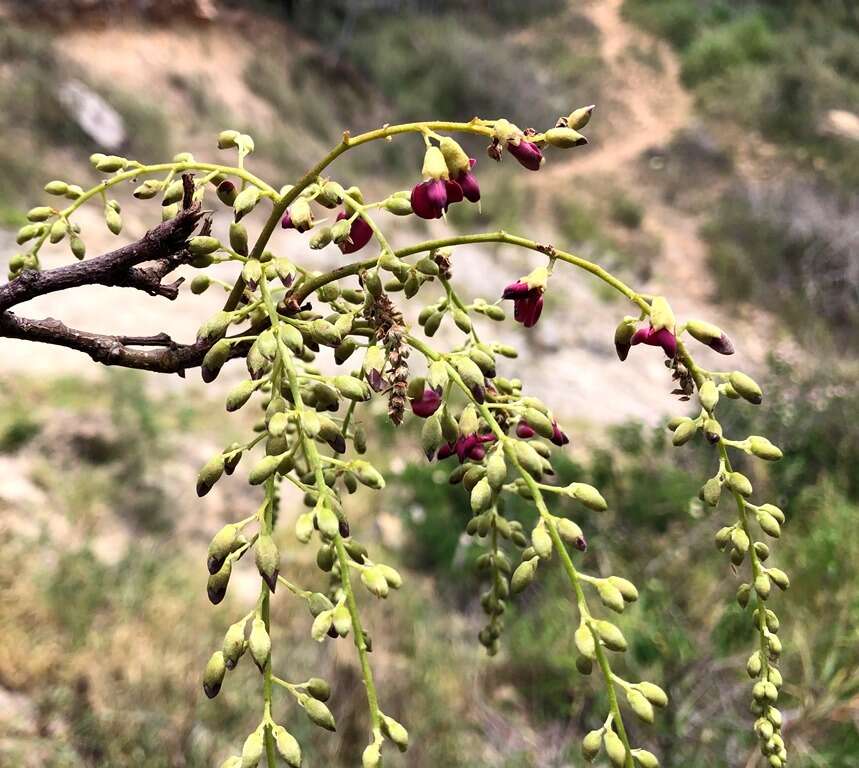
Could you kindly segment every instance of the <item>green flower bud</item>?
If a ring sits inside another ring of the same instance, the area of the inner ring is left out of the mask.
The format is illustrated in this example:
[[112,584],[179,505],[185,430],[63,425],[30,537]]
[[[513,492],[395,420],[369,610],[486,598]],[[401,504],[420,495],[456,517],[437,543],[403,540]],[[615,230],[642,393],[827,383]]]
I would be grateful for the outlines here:
[[627,751],[620,737],[613,730],[606,730],[603,737],[606,751],[611,763],[614,768],[624,768],[626,761]]
[[471,507],[474,513],[478,514],[490,508],[493,501],[493,495],[492,490],[487,479],[484,477],[475,484],[471,491],[470,500]]
[[305,696],[301,698],[300,703],[308,716],[313,723],[332,732],[336,730],[336,725],[333,715],[325,704],[317,699],[309,696]]
[[354,472],[361,483],[375,490],[382,490],[385,486],[385,481],[382,475],[368,462],[361,460],[352,462],[351,467]]
[[727,474],[725,482],[729,488],[742,496],[747,497],[751,495],[753,491],[752,485],[746,476],[739,472],[734,471]]
[[269,659],[271,651],[271,640],[262,618],[256,616],[253,620],[250,634],[248,640],[248,647],[251,653],[253,660],[260,671],[262,673]]
[[207,255],[216,251],[221,247],[220,241],[216,237],[199,235],[190,239],[188,243],[188,249],[191,254],[195,256]]
[[765,573],[761,573],[754,579],[754,588],[761,599],[766,600],[769,596],[771,589],[771,582],[769,576]]
[[313,677],[307,683],[306,687],[309,693],[317,700],[325,702],[330,698],[331,692],[330,686],[323,678]]
[[374,742],[366,747],[362,754],[362,768],[381,768],[381,754],[380,745]]
[[543,463],[541,457],[530,443],[518,439],[514,444],[514,449],[517,461],[528,473],[535,477],[539,478],[543,472]]
[[224,130],[218,134],[218,149],[229,149],[237,146],[236,141],[241,134],[235,130]]
[[61,196],[65,195],[68,190],[68,185],[66,182],[58,180],[54,180],[47,183],[44,187],[44,191],[49,194],[54,195]]
[[547,143],[551,146],[564,149],[571,148],[587,144],[588,142],[587,138],[572,128],[566,127],[555,127],[545,132],[544,136]]
[[342,335],[335,325],[321,318],[312,321],[309,330],[310,335],[313,340],[320,344],[335,347],[341,343],[342,339]]
[[210,574],[214,574],[221,570],[223,564],[227,557],[232,551],[239,532],[239,527],[234,524],[227,524],[218,531],[209,544],[207,555],[207,568]]
[[539,559],[536,557],[521,562],[517,567],[512,576],[510,587],[512,592],[516,594],[522,591],[533,582],[536,575]]
[[668,704],[668,697],[664,690],[659,686],[651,682],[643,681],[636,686],[647,699],[650,703],[659,708],[665,708]]
[[743,553],[747,552],[750,545],[749,537],[742,528],[736,528],[731,531],[730,537],[732,545],[739,551]]
[[[332,623],[338,635],[345,638],[349,633],[352,627],[351,616],[345,603],[340,603],[335,608],[332,614]],[[333,551],[333,548],[329,548],[332,552],[332,556],[336,556]]]
[[222,567],[217,572],[210,575],[207,582],[207,595],[211,603],[215,605],[219,604],[225,597],[232,569],[232,559],[226,559],[223,563]]
[[328,635],[328,633],[333,624],[333,611],[327,610],[318,614],[313,621],[311,629],[311,637],[318,642],[323,642]]
[[196,490],[198,497],[204,496],[212,489],[223,473],[224,469],[224,459],[221,454],[217,454],[210,459],[201,469],[197,479]]
[[722,428],[718,421],[712,418],[707,418],[704,422],[703,429],[705,437],[710,444],[716,444],[722,439]]
[[643,749],[636,749],[631,752],[635,759],[642,768],[659,768],[659,762],[655,755],[648,751]]
[[383,572],[376,567],[372,566],[361,570],[361,578],[362,582],[369,591],[376,596],[382,598],[387,597],[389,590],[389,586]]
[[592,660],[596,658],[596,646],[593,634],[587,625],[583,623],[577,628],[574,634],[574,640],[577,650],[585,657]]
[[218,695],[226,672],[226,667],[223,653],[219,651],[212,654],[205,668],[203,679],[203,686],[206,696],[211,699]]
[[541,559],[548,559],[552,556],[553,545],[551,537],[544,525],[541,521],[533,530],[531,536],[532,545]]
[[385,578],[390,588],[394,589],[398,589],[402,586],[403,582],[402,578],[398,571],[389,565],[383,564],[376,564],[376,568],[380,570]]
[[778,568],[768,568],[767,573],[772,582],[776,584],[783,591],[788,589],[790,585],[789,577],[784,571]]
[[653,706],[649,700],[638,690],[633,688],[627,690],[627,700],[634,713],[643,721],[649,723],[653,723],[654,719],[654,713]]
[[758,677],[762,670],[762,663],[760,651],[756,651],[751,654],[747,662],[746,669],[748,676],[754,679]]
[[96,170],[109,173],[118,171],[124,169],[128,163],[127,159],[116,156],[107,156],[98,160],[95,164]]
[[587,545],[583,532],[579,525],[573,521],[566,518],[561,518],[556,521],[557,530],[562,539],[575,547],[580,551],[584,551]]
[[39,235],[43,232],[43,225],[28,224],[19,229],[16,236],[16,244],[21,245]]
[[243,654],[245,649],[245,628],[246,622],[242,620],[230,625],[224,637],[222,652],[227,669],[233,669],[236,665]]
[[729,380],[732,387],[741,397],[754,404],[760,404],[762,401],[762,391],[756,382],[744,373],[735,371],[730,374]]
[[780,534],[780,527],[779,523],[773,515],[766,511],[761,507],[757,512],[756,517],[761,529],[770,536],[774,538],[779,538]]
[[246,739],[243,745],[241,759],[241,768],[256,768],[263,755],[264,747],[264,738],[263,731],[261,729],[251,733]]
[[441,421],[437,412],[425,420],[421,432],[421,445],[424,453],[431,461],[436,451],[443,442],[443,438]]
[[575,129],[579,129],[586,126],[595,107],[595,105],[589,105],[575,110],[566,118],[566,122],[569,127]]
[[263,270],[260,261],[256,259],[250,259],[245,262],[242,271],[242,277],[250,290],[255,290],[263,278]]
[[383,716],[382,726],[384,731],[401,752],[407,751],[409,736],[407,730],[399,722],[392,718],[387,716]]
[[198,329],[197,336],[198,340],[203,340],[214,341],[225,333],[231,322],[233,317],[230,313],[223,311],[218,311],[213,315]]
[[370,400],[370,393],[369,389],[365,383],[359,379],[353,376],[343,375],[334,376],[333,383],[342,396],[348,399],[359,402]]
[[243,217],[252,211],[260,200],[261,194],[258,188],[254,186],[248,186],[237,194],[233,204],[234,216],[236,222],[240,221]]
[[507,474],[507,469],[506,464],[502,450],[496,450],[492,452],[486,464],[486,478],[489,485],[496,492],[500,490],[506,480]]
[[51,225],[49,236],[49,241],[53,244],[59,243],[66,235],[68,231],[68,223],[63,219],[58,219]]
[[750,598],[751,590],[751,584],[742,584],[738,589],[736,595],[736,599],[739,605],[743,608],[747,606]]
[[110,232],[115,235],[119,235],[122,229],[122,219],[118,211],[109,205],[106,205],[104,209],[104,215],[106,224]]
[[710,506],[714,507],[718,505],[721,495],[722,483],[718,477],[711,477],[704,485],[702,489],[702,496],[704,501]]
[[594,625],[604,645],[610,650],[620,652],[626,651],[627,646],[626,641],[620,629],[610,622],[602,620],[595,620]]
[[691,439],[696,433],[698,429],[698,425],[696,421],[690,419],[686,419],[676,427],[672,440],[673,445],[678,447],[683,445]]
[[600,512],[607,510],[607,503],[598,490],[593,486],[583,483],[572,483],[566,487],[568,495],[580,502],[589,509]]
[[606,581],[600,580],[596,585],[599,596],[604,605],[614,611],[619,613],[623,612],[625,605],[622,593],[614,586]]
[[252,485],[259,485],[263,483],[277,471],[280,462],[283,457],[279,455],[273,456],[265,456],[253,465],[249,473],[249,483]]
[[328,539],[334,539],[339,533],[339,520],[335,512],[328,505],[320,504],[315,511],[316,523],[321,533]]
[[603,729],[591,730],[583,739],[581,747],[582,755],[586,761],[591,762],[595,759],[601,749]]
[[269,534],[261,534],[257,540],[255,547],[255,559],[256,565],[261,576],[273,593],[276,589],[279,570],[279,552],[277,547],[272,538]]
[[769,461],[775,461],[781,459],[783,455],[781,450],[766,438],[761,436],[751,436],[747,439],[750,452],[757,457]]
[[707,379],[699,388],[699,399],[704,409],[709,412],[712,412],[718,402],[719,397],[717,388],[715,384],[711,379]]
[[245,380],[234,387],[228,394],[226,400],[226,411],[233,412],[238,410],[247,403],[253,393],[256,389],[256,383],[252,380]]
[[300,746],[297,740],[281,725],[273,725],[272,732],[278,753],[284,760],[290,768],[300,768],[302,759]]

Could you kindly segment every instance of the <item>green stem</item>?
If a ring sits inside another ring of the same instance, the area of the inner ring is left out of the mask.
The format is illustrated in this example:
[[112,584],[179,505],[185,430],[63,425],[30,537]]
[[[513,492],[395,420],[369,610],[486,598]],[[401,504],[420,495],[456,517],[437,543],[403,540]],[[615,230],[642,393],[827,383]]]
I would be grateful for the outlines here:
[[[273,527],[273,502],[275,487],[275,482],[273,477],[266,481],[266,493],[267,501],[262,522],[263,532],[270,535]],[[264,712],[270,716],[273,694],[272,658],[271,653],[263,671],[263,684]],[[269,724],[264,729],[264,739],[267,762],[269,768],[276,768],[277,762],[273,732]],[[262,587],[261,616],[267,632],[271,637],[270,602],[270,591],[268,585],[263,582]]]
[[[357,604],[352,587],[349,570],[349,561],[342,538],[339,534],[333,539],[340,569],[340,578],[350,616],[355,646],[357,650],[370,711],[373,733],[378,734],[381,722],[381,716],[375,684]],[[304,431],[299,422],[299,432],[303,450],[309,466],[313,468],[316,488],[321,498],[330,492],[324,480],[322,461],[315,442]],[[304,407],[301,395],[298,377],[291,353],[281,342],[279,346],[295,409],[300,413]]]

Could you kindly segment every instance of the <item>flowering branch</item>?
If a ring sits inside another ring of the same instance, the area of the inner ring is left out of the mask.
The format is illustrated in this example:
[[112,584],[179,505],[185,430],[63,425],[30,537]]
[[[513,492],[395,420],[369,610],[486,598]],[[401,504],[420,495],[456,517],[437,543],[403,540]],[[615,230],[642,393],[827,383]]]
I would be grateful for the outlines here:
[[[622,295],[636,312],[621,319],[613,340],[621,361],[635,345],[658,346],[667,357],[676,393],[686,400],[697,393],[702,413],[670,423],[679,446],[700,433],[718,449],[719,471],[702,487],[701,498],[714,507],[726,485],[736,505],[737,520],[716,534],[737,568],[749,557],[752,581],[741,585],[737,597],[744,608],[753,595],[759,649],[748,659],[761,750],[774,768],[787,761],[776,702],[780,685],[778,619],[766,605],[771,585],[787,588],[787,575],[765,564],[770,548],[754,538],[753,518],[766,535],[777,537],[784,519],[778,507],[750,503],[751,483],[730,465],[729,448],[772,460],[781,454],[766,438],[728,439],[713,414],[720,396],[761,402],[758,386],[744,374],[706,371],[695,364],[682,338],[684,333],[726,355],[734,348],[719,328],[697,320],[678,324],[666,299],[642,295],[595,263],[549,245],[501,231],[438,238],[393,249],[376,214],[442,219],[451,206],[481,200],[475,162],[449,134],[464,133],[489,138],[488,157],[499,162],[506,153],[527,171],[540,171],[548,150],[580,147],[593,106],[576,110],[546,131],[522,130],[505,119],[395,124],[343,140],[293,184],[276,189],[244,168],[254,140],[234,130],[220,133],[218,147],[239,153],[236,166],[199,162],[186,153],[156,166],[98,153],[90,159],[107,177],[89,190],[58,180],[45,185],[46,193],[73,201],[64,208],[43,205],[31,210],[17,240],[29,248],[10,259],[10,282],[0,288],[0,334],[60,344],[84,351],[100,362],[174,373],[200,365],[203,381],[211,382],[230,359],[243,358],[249,376],[226,395],[226,410],[235,412],[253,399],[263,411],[262,431],[215,454],[200,471],[196,490],[201,497],[253,453],[247,480],[265,491],[257,511],[225,526],[211,540],[207,556],[209,600],[216,605],[225,599],[233,567],[251,551],[262,583],[256,604],[231,624],[203,672],[206,695],[217,696],[227,675],[247,653],[261,672],[263,702],[259,724],[222,768],[252,768],[263,759],[273,768],[278,755],[294,768],[303,762],[299,743],[274,717],[281,691],[318,726],[334,731],[329,685],[318,677],[295,683],[274,672],[271,607],[279,583],[305,603],[312,617],[310,635],[319,642],[352,634],[369,706],[369,739],[361,757],[363,768],[380,767],[384,745],[408,748],[407,728],[383,711],[369,658],[373,642],[359,614],[358,586],[382,600],[403,584],[398,571],[374,559],[352,534],[343,499],[360,485],[383,490],[384,476],[362,457],[368,447],[359,409],[376,394],[387,395],[389,418],[398,425],[410,414],[422,420],[421,443],[428,460],[458,459],[450,476],[468,492],[473,515],[465,530],[490,544],[477,563],[491,578],[480,602],[489,620],[477,637],[491,655],[500,647],[507,601],[534,581],[540,568],[557,553],[578,607],[577,668],[587,676],[597,665],[608,697],[608,713],[582,741],[582,754],[590,762],[603,748],[614,768],[656,767],[657,757],[632,743],[623,717],[627,708],[643,722],[653,722],[654,708],[667,706],[667,694],[653,682],[628,682],[615,671],[608,653],[627,649],[622,631],[589,601],[591,589],[608,611],[622,612],[639,594],[626,578],[593,576],[576,567],[574,556],[588,546],[581,526],[553,513],[547,499],[560,494],[597,513],[608,507],[598,489],[576,481],[562,488],[553,483],[552,452],[571,441],[545,404],[523,393],[523,382],[497,376],[496,356],[516,357],[515,348],[488,341],[476,322],[505,320],[504,300],[513,301],[514,319],[529,328],[539,322],[554,268],[561,262],[591,273]],[[160,282],[180,263],[194,266],[193,294],[219,287],[228,293],[222,309],[201,325],[194,343],[181,346],[168,337],[101,336],[72,330],[55,320],[25,321],[7,310],[33,296],[93,283],[134,287],[172,300],[180,285]],[[347,149],[405,134],[418,134],[425,150],[420,180],[411,188],[368,203],[357,185],[348,187],[322,174]],[[117,235],[122,229],[120,205],[106,196],[115,185],[142,180],[133,193],[139,200],[160,197],[163,223],[134,244],[89,261],[74,214],[84,203],[101,198],[106,226]],[[495,242],[540,254],[542,263],[505,289],[497,302],[463,298],[454,286],[453,248]],[[284,479],[303,492],[306,509],[294,520],[297,539],[317,546],[316,563],[329,580],[323,589],[306,588],[282,576],[275,522],[279,485]],[[302,236],[314,251],[335,244],[348,260],[319,275],[267,250],[277,224]],[[423,305],[417,320],[427,338],[449,317],[464,337],[451,350],[437,351],[408,327],[393,297],[400,293],[409,301],[433,280],[442,285],[444,297]],[[208,218],[197,231],[204,200],[211,191],[234,214],[225,240],[213,236]],[[44,245],[66,242],[80,263],[41,273],[38,256]],[[504,516],[504,499],[512,494],[532,501],[538,518],[531,532]],[[252,246],[243,218],[267,199],[272,207]],[[312,364],[322,346],[331,348],[342,373],[324,374]],[[232,285],[209,276],[207,266],[232,262],[242,270]],[[414,376],[408,364],[412,350],[425,357],[427,376]],[[339,211],[330,226],[314,218],[317,208]],[[351,256],[376,241],[379,251],[364,259]]]

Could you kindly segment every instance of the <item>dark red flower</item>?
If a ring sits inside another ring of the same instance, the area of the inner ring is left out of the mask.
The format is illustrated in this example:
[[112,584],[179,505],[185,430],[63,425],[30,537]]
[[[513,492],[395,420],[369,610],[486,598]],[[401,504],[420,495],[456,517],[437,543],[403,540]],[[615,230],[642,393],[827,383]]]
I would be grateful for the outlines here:
[[282,228],[287,229],[295,228],[290,215],[287,211],[282,218],[281,223]]
[[668,358],[674,358],[677,351],[677,341],[675,335],[668,328],[663,328],[656,330],[652,327],[638,329],[633,335],[630,344],[634,346],[641,343],[652,346],[657,346],[661,347]]
[[516,430],[516,434],[519,438],[526,439],[532,438],[536,435],[536,431],[525,421],[523,420],[518,423]]
[[524,139],[520,139],[517,144],[516,140],[510,139],[507,143],[508,150],[517,160],[522,166],[529,170],[538,171],[544,162],[544,157],[542,152],[537,145]]
[[475,175],[471,169],[476,165],[476,159],[469,157],[469,168],[461,171],[455,178],[455,182],[459,185],[462,191],[464,198],[473,203],[477,203],[480,199],[480,191],[479,184]]
[[442,403],[442,399],[440,393],[434,389],[430,388],[425,388],[420,398],[414,398],[410,400],[412,410],[415,415],[422,418],[427,418],[436,412]]
[[496,441],[495,434],[473,434],[459,437],[455,443],[442,444],[437,453],[438,460],[442,460],[457,454],[460,463],[464,463],[468,459],[476,461],[480,461],[485,457],[486,453],[483,443]]
[[507,286],[502,295],[502,299],[512,299],[514,303],[514,316],[515,320],[522,323],[527,327],[533,327],[537,322],[541,314],[543,306],[543,296],[544,288],[540,286],[532,286],[521,280]]
[[570,441],[568,436],[559,427],[555,419],[552,423],[553,427],[553,434],[550,440],[556,445],[561,446],[568,444]]
[[[350,230],[349,237],[338,245],[342,253],[347,254],[357,251],[367,245],[373,235],[373,231],[369,225],[362,217],[359,216],[352,222]],[[346,213],[342,211],[337,216],[338,221],[348,218]]]
[[457,182],[446,179],[431,179],[415,185],[412,190],[410,198],[414,213],[423,219],[434,219],[441,218],[451,203],[460,202],[463,198],[463,190]]

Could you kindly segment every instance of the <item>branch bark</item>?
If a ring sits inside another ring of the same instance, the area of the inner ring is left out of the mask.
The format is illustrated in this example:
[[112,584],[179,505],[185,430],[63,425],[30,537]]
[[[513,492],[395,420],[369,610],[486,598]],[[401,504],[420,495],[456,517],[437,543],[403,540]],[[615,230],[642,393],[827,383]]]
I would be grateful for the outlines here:
[[[170,283],[162,283],[163,278],[192,258],[185,245],[203,216],[200,204],[192,202],[193,182],[189,173],[183,176],[184,189],[183,207],[174,218],[151,229],[138,241],[97,257],[46,271],[27,271],[0,288],[0,336],[57,345],[84,352],[97,362],[164,373],[184,374],[185,369],[199,366],[213,342],[199,341],[192,344],[177,344],[165,333],[148,336],[125,336],[101,334],[73,329],[55,318],[29,319],[9,311],[12,307],[42,295],[87,285],[129,287],[172,300],[177,297],[182,278]],[[210,220],[206,219],[200,230],[205,233],[209,232]],[[242,345],[235,345],[234,354],[241,354]]]

